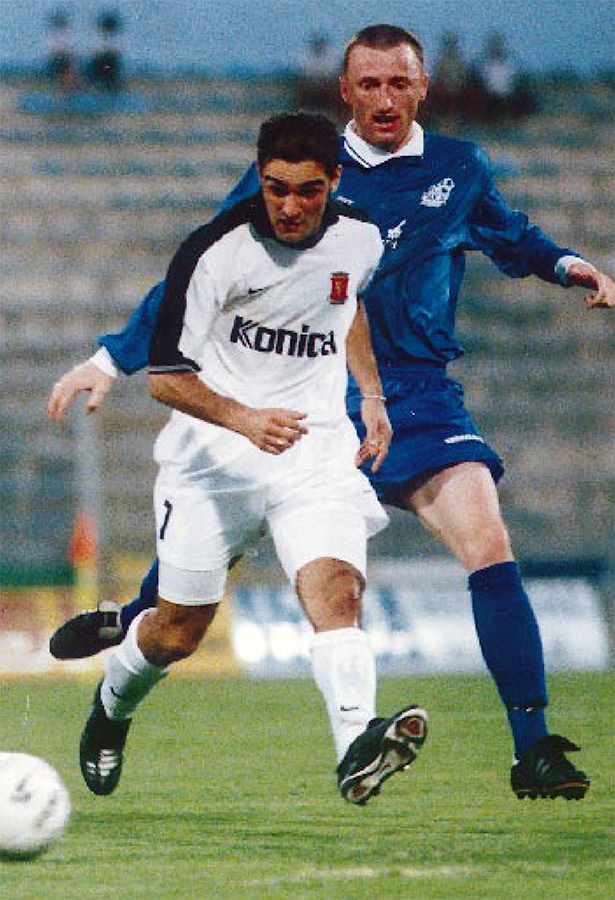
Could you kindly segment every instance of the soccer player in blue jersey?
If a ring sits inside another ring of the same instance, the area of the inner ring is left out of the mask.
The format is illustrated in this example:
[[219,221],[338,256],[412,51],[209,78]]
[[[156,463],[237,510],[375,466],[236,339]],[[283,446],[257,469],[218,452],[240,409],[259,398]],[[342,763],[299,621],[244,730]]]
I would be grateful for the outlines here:
[[[421,46],[414,35],[396,26],[378,25],[362,29],[347,45],[340,85],[353,116],[341,140],[340,159],[343,168],[337,198],[364,211],[379,227],[386,251],[365,303],[394,435],[388,456],[377,473],[367,473],[382,501],[409,511],[454,554],[468,572],[473,615],[481,649],[504,706],[513,736],[515,759],[511,772],[511,787],[518,797],[583,798],[590,781],[564,754],[579,748],[562,736],[549,733],[544,715],[548,700],[540,634],[513,555],[509,534],[502,516],[496,486],[504,471],[501,460],[482,438],[464,406],[462,388],[446,376],[446,364],[463,354],[455,333],[455,314],[467,250],[481,250],[508,277],[536,276],[555,285],[587,287],[586,307],[615,307],[615,283],[571,249],[559,247],[521,213],[510,209],[494,186],[487,158],[474,143],[423,132],[415,118],[429,86]],[[128,374],[146,364],[151,322],[163,291],[160,286],[153,288],[121,334],[101,337],[98,355],[66,375],[52,391],[49,414],[58,419],[79,390],[93,390],[89,403],[95,408],[109,388],[116,365]],[[121,638],[133,615],[155,601],[156,563],[144,581],[141,597],[121,610],[87,612],[65,624],[52,639],[52,652],[60,658],[88,655]],[[256,190],[256,170],[250,168],[227,202],[232,202]],[[347,399],[348,410],[360,435],[359,394],[351,383]],[[99,627],[116,628],[115,636],[101,640]]]

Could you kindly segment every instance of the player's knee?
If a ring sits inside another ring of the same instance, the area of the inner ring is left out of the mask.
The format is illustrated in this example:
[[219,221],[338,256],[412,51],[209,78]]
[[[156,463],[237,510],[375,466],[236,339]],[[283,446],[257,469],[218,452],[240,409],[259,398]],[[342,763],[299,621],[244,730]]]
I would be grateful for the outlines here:
[[462,561],[470,572],[513,559],[512,549],[509,534],[503,522],[486,524],[482,527],[474,531],[465,544],[463,552],[465,557]]
[[336,559],[319,559],[308,564],[298,571],[296,584],[297,592],[309,619],[316,631],[324,631],[344,627],[351,627],[360,621],[361,602],[364,586],[364,579],[360,572],[350,564]]
[[192,616],[188,615],[169,620],[161,618],[153,635],[157,665],[168,665],[191,656],[197,649],[207,629],[210,619],[199,615]]
[[327,585],[328,604],[332,615],[341,620],[360,620],[360,609],[365,583],[363,578],[357,570],[350,566],[343,566],[331,575]]
[[197,649],[205,631],[195,627],[185,626],[170,629],[166,632],[162,640],[162,650],[170,662],[174,662],[191,656]]

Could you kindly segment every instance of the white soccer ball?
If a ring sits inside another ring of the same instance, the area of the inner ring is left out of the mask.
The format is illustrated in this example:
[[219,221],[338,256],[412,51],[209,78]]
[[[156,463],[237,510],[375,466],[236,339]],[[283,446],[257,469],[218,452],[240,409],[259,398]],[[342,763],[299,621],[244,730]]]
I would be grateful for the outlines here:
[[61,837],[68,823],[71,808],[69,795],[59,775],[53,767],[40,758],[21,752],[0,752],[0,859],[29,859],[41,853]]

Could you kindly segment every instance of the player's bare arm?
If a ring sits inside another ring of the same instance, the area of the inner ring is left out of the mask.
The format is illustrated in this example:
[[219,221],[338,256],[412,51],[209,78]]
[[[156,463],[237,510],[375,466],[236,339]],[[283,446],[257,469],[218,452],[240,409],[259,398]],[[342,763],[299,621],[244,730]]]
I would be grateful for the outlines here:
[[113,377],[104,372],[90,360],[75,366],[65,374],[53,385],[47,407],[48,415],[52,421],[61,423],[64,419],[67,410],[74,399],[80,393],[88,393],[85,406],[87,412],[92,413],[100,407],[111,387],[113,382]]
[[378,471],[388,451],[392,435],[392,431],[385,406],[382,387],[371,343],[368,324],[362,304],[359,302],[356,314],[347,336],[346,349],[348,366],[362,394],[362,419],[366,429],[366,436],[357,454],[356,463],[359,466],[373,457],[372,472]]
[[571,264],[568,268],[567,275],[571,284],[586,288],[593,292],[586,295],[585,302],[587,308],[615,308],[615,283],[611,277],[588,265],[580,262]]
[[220,394],[208,387],[193,372],[150,373],[149,380],[150,393],[158,401],[202,420],[228,429],[243,435],[262,451],[275,455],[279,455],[294,445],[308,431],[302,420],[306,418],[305,413],[279,408],[254,409]]

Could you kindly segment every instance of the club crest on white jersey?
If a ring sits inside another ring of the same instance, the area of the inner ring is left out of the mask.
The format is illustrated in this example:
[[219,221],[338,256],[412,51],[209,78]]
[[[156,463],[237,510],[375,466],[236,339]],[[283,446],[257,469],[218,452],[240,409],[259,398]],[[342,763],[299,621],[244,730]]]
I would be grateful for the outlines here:
[[331,274],[331,281],[330,304],[343,304],[348,298],[349,277],[350,277],[348,272],[339,271]]

